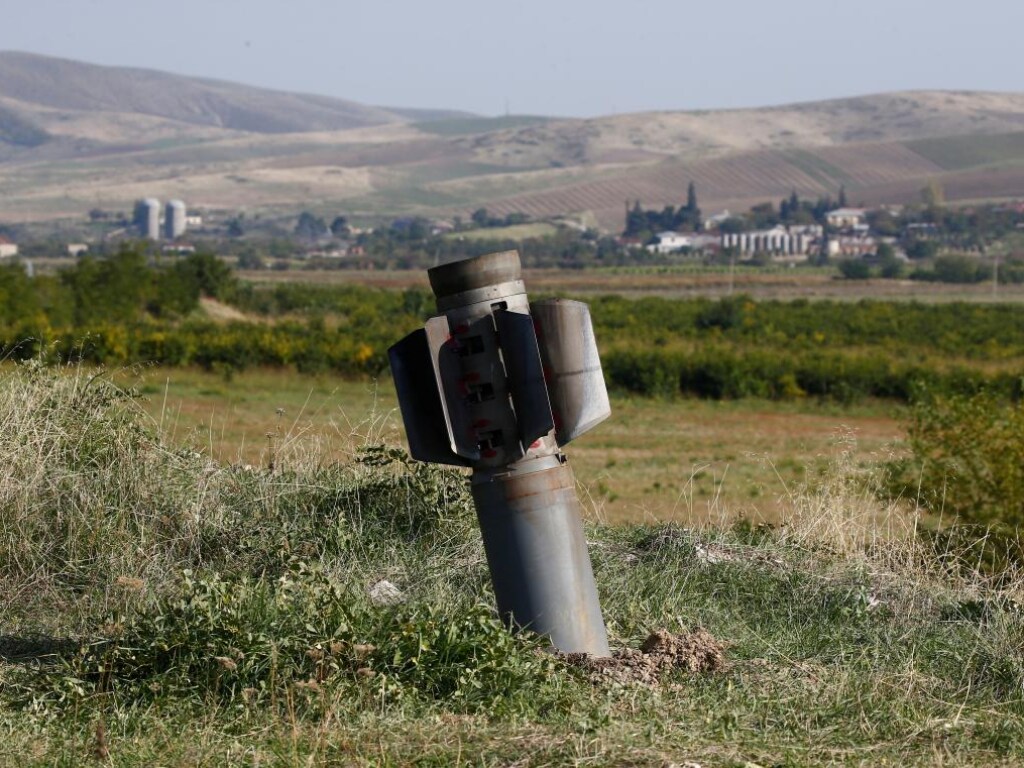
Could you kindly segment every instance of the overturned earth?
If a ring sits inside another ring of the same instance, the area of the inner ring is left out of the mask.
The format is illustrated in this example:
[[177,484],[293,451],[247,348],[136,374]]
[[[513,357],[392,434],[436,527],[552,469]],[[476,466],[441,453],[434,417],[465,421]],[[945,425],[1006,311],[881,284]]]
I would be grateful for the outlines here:
[[651,633],[638,649],[632,648],[615,649],[610,657],[594,657],[584,653],[562,654],[565,663],[584,671],[592,683],[637,683],[653,686],[658,685],[663,677],[675,671],[680,670],[691,674],[715,672],[723,668],[725,661],[723,646],[706,630],[699,628],[692,632],[683,634],[673,634],[665,629],[658,629]]

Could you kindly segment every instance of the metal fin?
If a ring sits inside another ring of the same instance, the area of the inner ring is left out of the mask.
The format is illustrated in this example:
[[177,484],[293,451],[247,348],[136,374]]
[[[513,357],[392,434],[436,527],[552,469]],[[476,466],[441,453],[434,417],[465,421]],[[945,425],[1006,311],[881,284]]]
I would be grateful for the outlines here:
[[530,305],[535,327],[555,424],[557,442],[562,446],[588,431],[610,415],[611,410],[588,306],[581,302],[562,299],[552,299],[534,302]]
[[434,372],[426,330],[418,329],[388,349],[388,354],[410,450],[411,457],[420,461],[467,466],[471,462],[453,452],[448,438],[450,431],[440,393],[435,383]]
[[537,338],[532,319],[528,314],[499,309],[493,313],[505,366],[507,384],[516,416],[520,437],[524,451],[537,439],[546,435],[552,430],[554,424]]
[[431,363],[433,367],[436,388],[440,391],[446,429],[451,451],[459,456],[474,460],[480,460],[480,449],[475,439],[470,412],[466,401],[460,391],[462,372],[461,360],[456,344],[452,338],[447,316],[431,317],[426,324],[425,330]]

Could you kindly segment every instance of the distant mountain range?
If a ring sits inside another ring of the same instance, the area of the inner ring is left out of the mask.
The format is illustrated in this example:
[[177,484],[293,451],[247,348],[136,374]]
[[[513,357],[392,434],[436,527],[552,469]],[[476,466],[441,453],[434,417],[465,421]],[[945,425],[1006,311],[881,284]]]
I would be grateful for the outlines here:
[[805,196],[836,193],[842,185],[853,202],[906,202],[931,180],[942,182],[950,200],[1024,196],[1024,94],[969,92],[905,92],[757,109],[626,114],[586,120],[522,116],[486,118],[453,111],[375,107],[328,97],[283,92],[147,70],[100,66],[26,53],[0,53],[0,222],[78,216],[94,206],[127,208],[136,196],[180,197],[195,207],[272,212],[305,209],[326,213],[454,215],[485,207],[498,214],[520,211],[536,216],[573,215],[614,230],[620,225],[625,202],[639,200],[648,208],[682,202],[691,179],[707,212],[729,206],[736,210],[795,191]]

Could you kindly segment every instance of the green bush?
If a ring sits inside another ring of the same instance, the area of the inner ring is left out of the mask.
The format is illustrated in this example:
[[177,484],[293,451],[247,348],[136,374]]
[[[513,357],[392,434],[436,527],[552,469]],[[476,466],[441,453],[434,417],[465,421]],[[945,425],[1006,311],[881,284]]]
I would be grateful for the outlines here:
[[843,260],[838,263],[838,269],[841,276],[846,279],[851,280],[864,280],[871,277],[871,271],[869,265],[862,258],[849,258]]
[[950,254],[936,257],[932,269],[928,270],[921,268],[916,269],[909,277],[913,280],[961,284],[968,284],[977,283],[992,279],[993,272],[991,265],[981,262],[978,258],[959,254]]
[[907,486],[919,489],[921,501],[935,512],[963,523],[1012,529],[1024,526],[1024,403],[1011,403],[987,391],[971,395],[931,396],[922,398],[913,406],[907,427],[907,437],[913,458],[902,470]]
[[[1006,395],[1019,390],[1024,332],[1015,305],[954,303],[934,305],[863,300],[855,303],[795,301],[755,301],[745,296],[678,300],[600,296],[590,301],[608,383],[615,388],[642,395],[723,398],[760,397],[782,399],[806,395],[840,401],[876,396],[906,401],[913,387],[924,382],[939,393],[971,393],[983,386]],[[26,282],[21,271],[10,272],[13,287],[6,295],[21,308],[4,322],[4,288],[0,285],[0,355],[18,360],[82,361],[112,366],[141,362],[168,365],[195,365],[228,373],[255,366],[287,367],[306,373],[333,373],[351,377],[386,376],[388,347],[435,312],[429,293],[415,288],[403,291],[295,284],[235,287],[217,282],[218,262],[199,257],[174,268],[184,276],[176,283],[198,302],[198,292],[219,286],[237,307],[267,317],[267,322],[234,321],[226,323],[175,314],[181,292],[154,298],[143,290],[141,310],[134,300],[113,304],[77,320],[79,301],[63,300],[60,280],[45,277]],[[131,253],[115,264],[83,266],[81,275],[66,279],[89,295],[108,271],[145,269]]]

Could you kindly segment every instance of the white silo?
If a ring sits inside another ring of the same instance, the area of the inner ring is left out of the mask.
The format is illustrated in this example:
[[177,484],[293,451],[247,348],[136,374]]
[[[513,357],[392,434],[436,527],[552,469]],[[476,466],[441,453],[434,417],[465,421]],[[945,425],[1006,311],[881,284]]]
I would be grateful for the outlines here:
[[147,198],[138,201],[135,206],[134,222],[141,236],[153,240],[159,240],[160,234],[159,228],[160,210],[160,201],[154,198]]
[[164,226],[166,239],[173,240],[184,234],[186,230],[186,207],[184,202],[180,200],[172,200],[167,203],[165,210],[165,221]]

